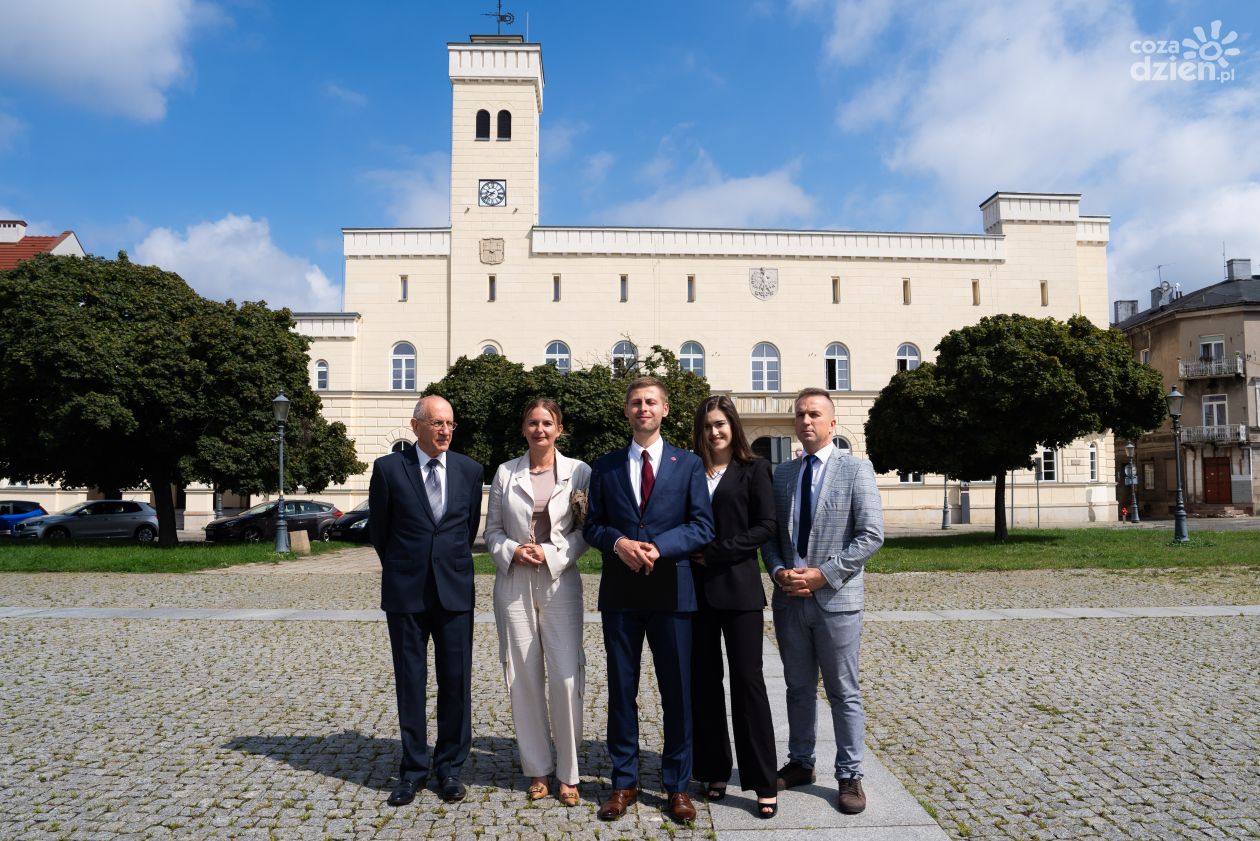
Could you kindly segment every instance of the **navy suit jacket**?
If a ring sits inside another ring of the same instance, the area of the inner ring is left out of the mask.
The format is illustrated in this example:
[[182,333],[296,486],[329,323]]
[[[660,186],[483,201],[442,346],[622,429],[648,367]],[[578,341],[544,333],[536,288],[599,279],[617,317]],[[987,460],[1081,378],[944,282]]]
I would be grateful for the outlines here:
[[[698,609],[689,556],[714,538],[714,524],[703,464],[698,456],[665,443],[646,510],[639,512],[629,477],[629,446],[610,453],[595,461],[590,481],[587,519],[583,534],[589,544],[601,551],[603,561],[598,606],[599,610],[620,610],[693,611]],[[650,574],[632,572],[613,552],[614,544],[622,537],[655,544],[661,555]]]
[[[415,614],[437,606],[453,612],[473,610],[474,603],[472,545],[479,528],[484,470],[478,462],[456,452],[446,453],[446,509],[440,521],[435,521],[421,477],[418,446],[376,459],[369,489],[370,537],[382,565],[382,611]],[[430,603],[435,595],[439,604]]]

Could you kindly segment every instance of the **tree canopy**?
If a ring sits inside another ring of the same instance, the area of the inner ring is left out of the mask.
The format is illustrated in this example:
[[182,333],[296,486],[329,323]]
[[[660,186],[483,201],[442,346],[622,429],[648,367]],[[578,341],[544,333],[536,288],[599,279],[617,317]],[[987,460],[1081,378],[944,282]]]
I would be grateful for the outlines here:
[[653,375],[664,381],[670,393],[670,413],[662,425],[662,436],[676,446],[690,448],[692,419],[700,402],[710,393],[705,379],[681,368],[674,353],[655,345],[649,355],[627,371],[614,375],[613,366],[602,364],[562,373],[550,363],[529,369],[498,354],[459,358],[443,378],[430,384],[422,394],[440,394],[451,402],[458,425],[452,447],[484,464],[488,482],[499,464],[523,453],[527,448],[521,434],[521,410],[530,399],[543,396],[557,401],[564,415],[565,434],[558,446],[565,454],[589,463],[603,454],[625,445],[631,433],[623,412],[626,386],[636,376]]
[[1039,445],[1057,449],[1085,435],[1109,429],[1129,439],[1161,424],[1165,411],[1160,373],[1134,359],[1128,343],[1118,331],[1100,329],[1078,314],[1066,322],[1015,315],[997,315],[947,334],[937,346],[937,361],[896,374],[874,402],[865,427],[867,451],[877,471],[895,470],[942,474],[959,480],[995,480],[995,536],[1000,542],[1008,536],[1005,515],[1005,471],[1032,467],[1032,455]]
[[159,515],[159,543],[176,543],[173,489],[197,480],[250,493],[276,488],[276,432],[270,401],[282,390],[292,401],[287,439],[286,487],[302,484],[315,491],[363,470],[342,424],[325,422],[307,376],[306,339],[292,332],[289,310],[272,311],[263,303],[219,303],[200,297],[176,274],[132,263],[121,252],[118,260],[42,255],[0,275],[0,377],[7,393],[0,403],[0,476],[99,488],[107,496],[117,496],[124,488],[149,486]]

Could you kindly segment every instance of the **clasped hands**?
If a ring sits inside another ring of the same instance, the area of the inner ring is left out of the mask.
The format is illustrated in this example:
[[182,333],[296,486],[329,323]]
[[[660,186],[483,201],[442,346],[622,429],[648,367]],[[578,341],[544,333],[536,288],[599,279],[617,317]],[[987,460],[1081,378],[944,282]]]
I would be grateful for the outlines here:
[[521,543],[513,553],[512,562],[521,564],[527,566],[538,567],[546,562],[545,554],[542,546],[536,543]]
[[658,549],[654,544],[621,537],[614,543],[614,554],[633,572],[643,571],[645,575],[650,575],[656,561],[661,556]]
[[786,595],[801,598],[812,597],[814,592],[826,584],[826,578],[819,569],[812,567],[802,568],[785,568],[778,571],[775,575],[775,579],[781,589]]

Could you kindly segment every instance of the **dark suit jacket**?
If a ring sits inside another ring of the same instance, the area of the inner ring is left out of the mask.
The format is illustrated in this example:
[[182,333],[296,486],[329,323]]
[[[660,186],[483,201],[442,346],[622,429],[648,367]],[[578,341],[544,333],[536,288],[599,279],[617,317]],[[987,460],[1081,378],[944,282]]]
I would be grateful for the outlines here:
[[[583,533],[588,543],[602,551],[603,561],[598,610],[641,609],[663,611],[694,611],[697,607],[689,555],[714,537],[713,519],[703,466],[698,456],[664,443],[660,464],[646,509],[640,514],[629,478],[628,465],[629,447],[620,449],[599,458],[593,466],[589,489],[588,514]],[[650,575],[632,572],[612,551],[620,537],[654,543],[661,554]]]
[[[472,545],[480,524],[481,494],[484,471],[479,463],[456,452],[446,453],[446,510],[440,522],[435,522],[422,481],[418,446],[376,459],[370,483],[371,540],[382,563],[382,611],[415,614],[437,606],[454,612],[473,610],[474,600]],[[440,604],[428,603],[435,593]],[[426,593],[431,578],[432,590]]]
[[761,610],[766,603],[762,581],[762,571],[758,561],[758,549],[775,536],[776,524],[774,492],[771,467],[766,459],[758,459],[746,464],[732,460],[711,497],[717,538],[704,547],[705,564],[694,568],[701,605],[724,610]]

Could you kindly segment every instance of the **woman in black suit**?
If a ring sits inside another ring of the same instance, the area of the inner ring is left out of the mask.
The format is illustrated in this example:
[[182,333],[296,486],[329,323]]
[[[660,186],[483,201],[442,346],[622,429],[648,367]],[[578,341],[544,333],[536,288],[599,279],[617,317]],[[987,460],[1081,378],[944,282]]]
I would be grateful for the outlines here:
[[757,549],[775,536],[776,520],[770,463],[752,454],[733,402],[726,396],[710,396],[699,406],[694,421],[693,442],[706,467],[716,528],[716,538],[693,557],[699,609],[693,620],[692,687],[694,777],[704,783],[709,801],[723,798],[733,766],[723,687],[722,636],[726,643],[729,665],[735,750],[743,789],[756,791],[759,817],[768,819],[777,815],[776,748],[770,708],[762,671],[765,598]]

